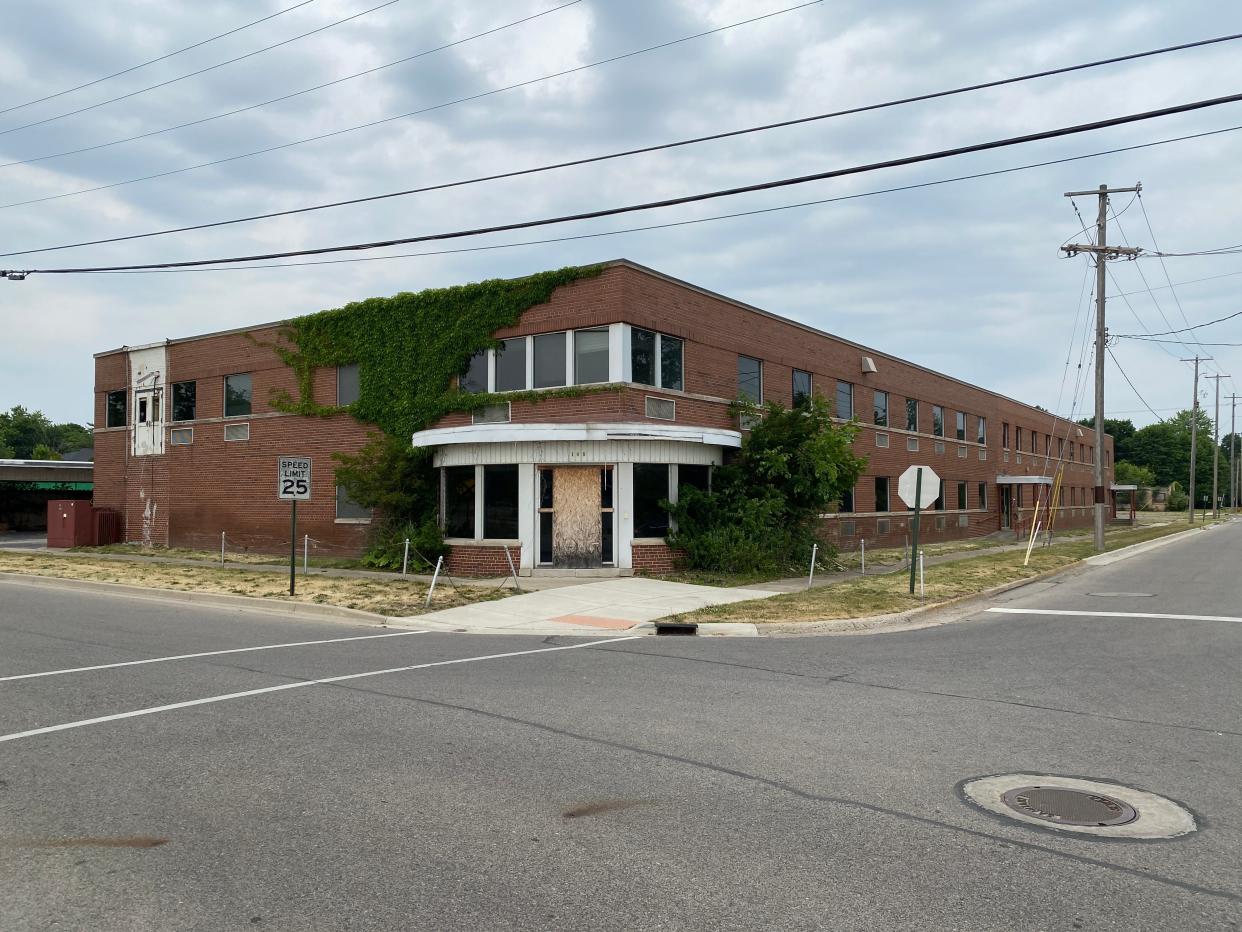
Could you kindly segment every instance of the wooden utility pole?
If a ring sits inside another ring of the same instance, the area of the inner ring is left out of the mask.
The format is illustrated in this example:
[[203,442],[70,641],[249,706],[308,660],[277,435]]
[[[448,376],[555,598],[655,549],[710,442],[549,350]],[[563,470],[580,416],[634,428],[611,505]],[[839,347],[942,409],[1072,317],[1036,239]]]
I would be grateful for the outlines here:
[[1199,365],[1200,361],[1208,361],[1212,357],[1201,357],[1197,355],[1191,359],[1182,359],[1181,362],[1194,362],[1194,369],[1193,396],[1191,414],[1191,441],[1189,487],[1189,522],[1193,525],[1196,505],[1195,498],[1196,456],[1197,452],[1197,417],[1199,405],[1198,395]]
[[1220,407],[1220,379],[1230,377],[1225,374],[1216,374],[1205,377],[1215,380],[1215,411],[1213,429],[1213,475],[1212,498],[1213,518],[1217,519],[1219,515],[1218,503],[1219,497],[1219,484],[1218,480],[1219,460],[1219,429]]
[[1229,396],[1231,407],[1231,426],[1230,437],[1231,445],[1229,462],[1230,466],[1230,485],[1229,500],[1231,510],[1236,512],[1237,506],[1237,486],[1236,457],[1237,445],[1236,422],[1236,403],[1238,396],[1236,393]]
[[1094,255],[1096,266],[1095,413],[1094,482],[1094,543],[1097,551],[1102,552],[1105,546],[1104,535],[1107,496],[1104,484],[1104,356],[1107,336],[1105,314],[1106,260],[1124,258],[1135,259],[1141,251],[1136,247],[1108,247],[1107,242],[1107,222],[1108,198],[1111,193],[1140,192],[1142,187],[1140,183],[1133,187],[1111,188],[1102,183],[1096,191],[1066,192],[1065,197],[1094,195],[1098,196],[1098,212],[1095,244],[1074,244],[1060,247],[1069,257],[1085,251]]

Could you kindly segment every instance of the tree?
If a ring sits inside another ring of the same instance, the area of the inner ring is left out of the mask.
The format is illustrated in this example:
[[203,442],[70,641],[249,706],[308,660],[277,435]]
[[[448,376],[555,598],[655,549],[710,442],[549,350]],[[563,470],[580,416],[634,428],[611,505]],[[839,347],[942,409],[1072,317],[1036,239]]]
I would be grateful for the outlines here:
[[1157,485],[1155,473],[1148,467],[1136,465],[1126,461],[1119,460],[1115,464],[1114,471],[1115,483],[1125,485],[1135,485],[1141,488],[1149,488]]
[[[1113,437],[1114,445],[1114,461],[1133,460],[1132,447],[1132,439],[1137,431],[1131,419],[1113,419],[1105,417],[1104,422],[1105,433]],[[1081,426],[1094,430],[1094,418],[1084,418],[1077,423]]]
[[93,447],[93,432],[82,425],[70,422],[53,425],[51,429],[51,445],[61,453],[67,453],[80,449]]
[[52,425],[48,418],[40,412],[28,410],[19,405],[14,407],[8,412],[0,412],[0,442],[11,448],[15,457],[24,459],[31,458],[34,448],[41,444],[51,446],[51,435]]
[[[1128,454],[1125,458],[1132,463],[1150,468],[1155,475],[1157,485],[1167,485],[1175,481],[1185,486],[1189,479],[1192,416],[1190,410],[1182,410],[1168,420],[1147,426],[1136,431],[1130,441]],[[1205,488],[1210,495],[1212,476],[1212,420],[1201,409],[1197,416],[1198,429],[1196,465],[1196,495]]]
[[62,460],[62,455],[51,447],[46,444],[40,443],[33,448],[30,458],[36,460]]
[[858,429],[854,424],[839,425],[832,420],[829,404],[818,395],[791,410],[772,402],[764,406],[738,405],[737,414],[746,420],[757,418],[746,437],[735,461],[714,471],[711,491],[682,487],[677,504],[667,504],[677,530],[668,538],[671,545],[683,551],[689,568],[735,573],[778,573],[801,567],[810,552],[819,515],[855,485],[867,462],[853,453],[852,444]]

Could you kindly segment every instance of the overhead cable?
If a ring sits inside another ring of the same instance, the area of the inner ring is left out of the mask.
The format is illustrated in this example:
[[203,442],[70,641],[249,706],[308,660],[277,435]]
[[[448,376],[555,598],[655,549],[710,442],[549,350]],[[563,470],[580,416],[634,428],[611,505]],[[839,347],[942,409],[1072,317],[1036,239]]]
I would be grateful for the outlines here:
[[0,115],[60,97],[74,92],[132,72],[226,37],[312,3],[315,0],[303,0],[290,6],[232,29],[121,70],[54,93],[19,104],[0,108]]
[[244,256],[133,265],[45,269],[11,270],[17,272],[53,274],[192,267],[227,264],[339,252],[367,250],[411,243],[448,240],[651,210],[803,184],[954,157],[1087,132],[1241,101],[1241,93],[1012,137],[793,177],[617,207],[470,229],[377,241]]
[[401,0],[386,0],[378,5],[324,25],[282,41],[218,63],[127,93],[53,116],[0,130],[0,136],[43,125],[137,96],[235,63],[292,43],[361,17],[399,2]]

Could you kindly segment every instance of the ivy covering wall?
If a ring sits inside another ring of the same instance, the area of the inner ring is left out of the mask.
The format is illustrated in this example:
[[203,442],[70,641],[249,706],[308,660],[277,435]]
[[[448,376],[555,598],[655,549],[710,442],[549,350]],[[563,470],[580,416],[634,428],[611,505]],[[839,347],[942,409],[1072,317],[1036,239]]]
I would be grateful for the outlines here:
[[[346,410],[360,421],[375,425],[392,438],[407,438],[451,411],[472,410],[497,400],[493,395],[461,393],[452,383],[475,352],[494,345],[493,332],[517,323],[525,310],[548,301],[557,287],[601,274],[603,265],[562,268],[508,281],[501,279],[366,300],[292,319],[281,331],[282,342],[272,347],[298,376],[298,398],[286,392],[275,392],[271,403],[280,410],[309,415],[330,415]],[[316,368],[359,364],[360,398],[344,409],[314,398],[313,378]],[[547,397],[548,393],[505,393],[504,400]],[[586,389],[569,387],[555,394],[586,394]]]

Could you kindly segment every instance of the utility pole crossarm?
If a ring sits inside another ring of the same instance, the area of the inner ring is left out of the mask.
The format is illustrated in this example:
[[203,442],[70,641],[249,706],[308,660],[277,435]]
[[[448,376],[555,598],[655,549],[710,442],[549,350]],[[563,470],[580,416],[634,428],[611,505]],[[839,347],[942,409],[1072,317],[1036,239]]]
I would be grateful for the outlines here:
[[1136,258],[1143,253],[1142,247],[1099,246],[1088,244],[1071,244],[1060,247],[1067,257],[1072,257],[1082,253],[1089,253],[1105,259]]

